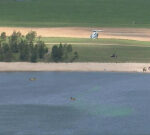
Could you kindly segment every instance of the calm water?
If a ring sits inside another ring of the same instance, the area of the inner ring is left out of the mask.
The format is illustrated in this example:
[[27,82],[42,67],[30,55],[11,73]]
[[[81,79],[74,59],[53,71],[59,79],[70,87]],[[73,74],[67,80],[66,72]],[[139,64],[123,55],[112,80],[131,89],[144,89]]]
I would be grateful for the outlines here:
[[[150,74],[122,73],[103,73],[61,72],[14,72],[12,73],[0,73],[0,135],[149,135],[150,133]],[[30,77],[36,77],[37,81],[29,81]],[[74,101],[70,100],[70,96],[77,99]]]

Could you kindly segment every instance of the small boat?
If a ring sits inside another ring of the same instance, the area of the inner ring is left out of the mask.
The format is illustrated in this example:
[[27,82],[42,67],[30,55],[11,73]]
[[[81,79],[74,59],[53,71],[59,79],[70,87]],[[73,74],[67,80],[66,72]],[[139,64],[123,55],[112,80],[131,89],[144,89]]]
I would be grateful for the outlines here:
[[34,76],[33,78],[29,78],[30,81],[34,81],[37,80]]

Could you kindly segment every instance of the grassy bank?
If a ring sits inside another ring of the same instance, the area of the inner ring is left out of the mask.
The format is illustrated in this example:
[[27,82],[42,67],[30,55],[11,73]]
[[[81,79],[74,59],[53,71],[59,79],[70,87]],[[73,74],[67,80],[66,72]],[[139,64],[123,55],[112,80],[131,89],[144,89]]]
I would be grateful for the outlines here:
[[[150,62],[150,47],[146,47],[128,46],[123,46],[113,45],[109,46],[101,45],[102,46],[97,45],[91,46],[92,45],[87,45],[83,46],[79,45],[77,46],[73,45],[73,47],[79,54],[79,60],[77,61],[84,62]],[[113,58],[109,57],[114,53],[116,53],[117,57],[118,58]]]
[[[52,44],[57,44],[58,42],[67,43],[72,43],[73,49],[78,52],[79,56],[78,62],[150,62],[150,42],[136,41],[130,40],[126,40],[108,39],[100,39],[96,40],[86,39],[64,38],[43,38],[47,43],[51,43],[46,45],[50,48],[54,45]],[[115,53],[118,57],[116,58],[112,58],[111,55]]]
[[150,27],[150,18],[147,16],[150,16],[150,7],[149,9],[150,1],[148,0],[120,0],[0,0],[0,26],[26,26],[43,27],[66,26],[98,26],[121,27]]

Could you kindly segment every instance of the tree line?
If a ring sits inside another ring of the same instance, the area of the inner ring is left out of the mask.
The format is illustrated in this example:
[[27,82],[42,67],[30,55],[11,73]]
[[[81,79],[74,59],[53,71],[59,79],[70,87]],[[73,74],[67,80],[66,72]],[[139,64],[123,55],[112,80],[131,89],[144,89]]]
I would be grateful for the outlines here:
[[2,32],[0,36],[0,61],[5,62],[15,62],[19,61],[24,62],[52,62],[50,61],[59,62],[72,62],[78,59],[78,53],[73,51],[73,49],[71,45],[66,45],[68,44],[62,45],[60,42],[60,45],[54,45],[51,50],[45,45],[44,41],[41,40],[41,38],[38,38],[36,32],[32,31],[28,33],[24,36],[19,32],[14,31],[11,35],[7,37],[5,32]]
[[51,58],[56,62],[72,62],[79,58],[77,51],[73,51],[73,49],[71,45],[66,45],[68,44],[63,45],[60,43],[59,47],[58,45],[54,45],[52,48]]

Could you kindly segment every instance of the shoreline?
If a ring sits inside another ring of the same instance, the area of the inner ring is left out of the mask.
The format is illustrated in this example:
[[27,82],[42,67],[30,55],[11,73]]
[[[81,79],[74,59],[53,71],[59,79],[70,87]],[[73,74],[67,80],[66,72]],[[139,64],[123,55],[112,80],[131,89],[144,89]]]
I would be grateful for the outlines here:
[[140,72],[142,73],[145,67],[146,72],[145,70],[144,73],[150,73],[150,68],[149,70],[150,64],[150,63],[95,63],[91,62],[79,63],[80,62],[76,63],[38,63],[20,62],[0,62],[0,72],[24,72],[29,71],[27,72],[38,71],[56,71],[79,72]]

